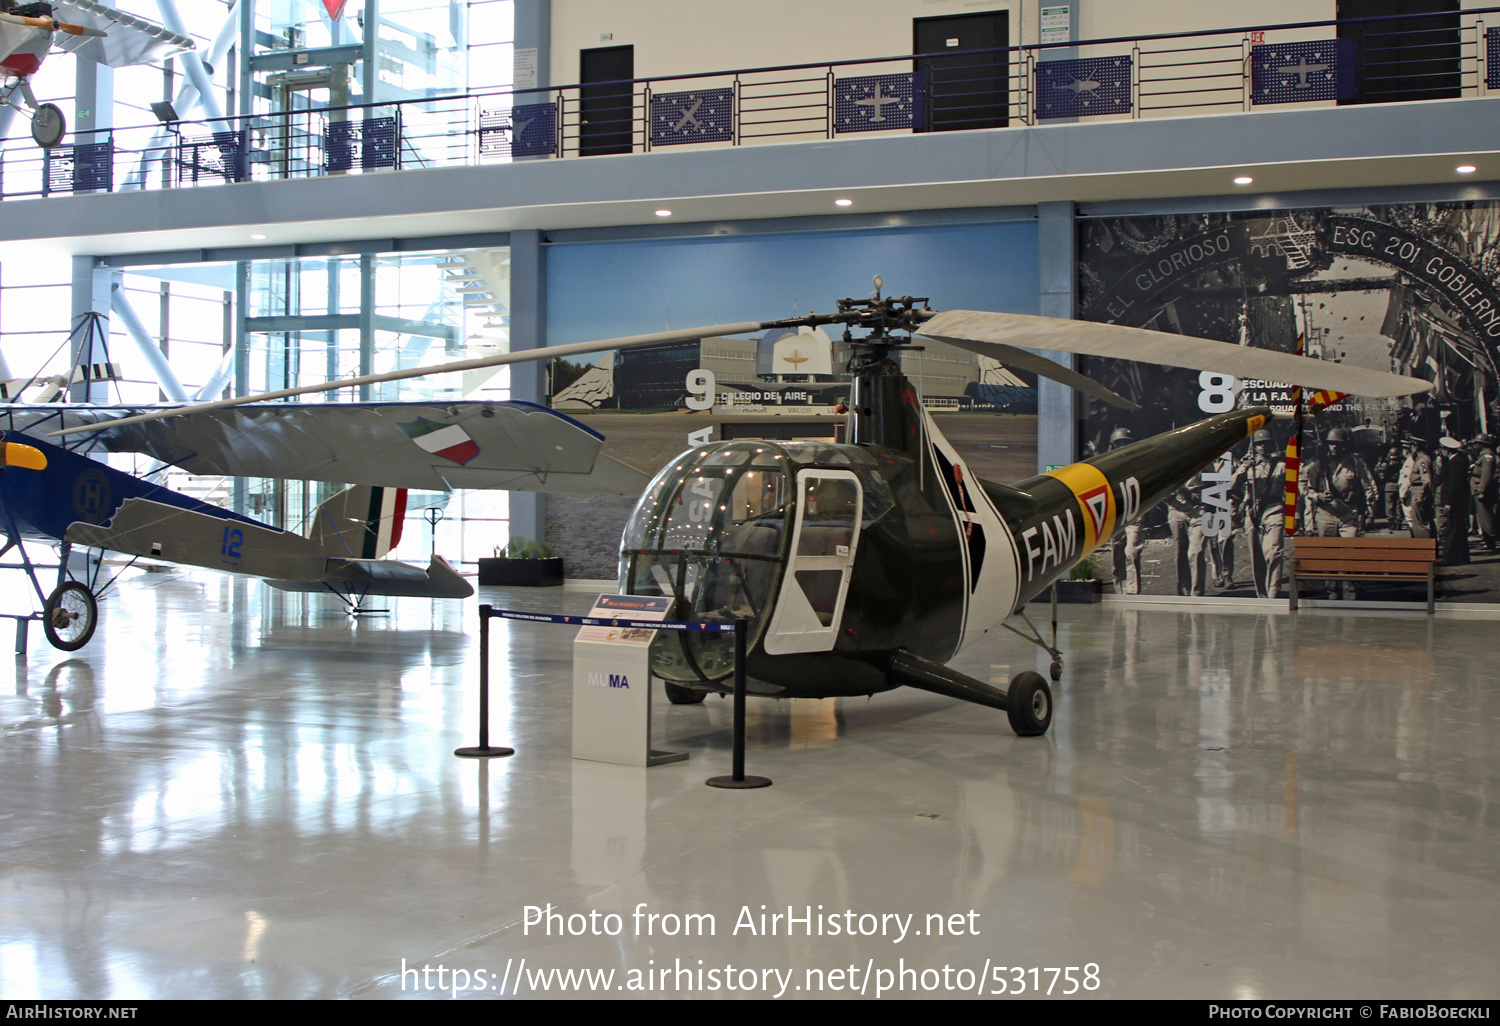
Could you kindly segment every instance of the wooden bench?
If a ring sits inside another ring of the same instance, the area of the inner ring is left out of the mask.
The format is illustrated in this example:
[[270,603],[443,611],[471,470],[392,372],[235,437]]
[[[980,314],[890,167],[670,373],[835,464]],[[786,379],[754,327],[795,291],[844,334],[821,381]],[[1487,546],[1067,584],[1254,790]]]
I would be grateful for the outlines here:
[[1372,537],[1341,538],[1296,536],[1294,543],[1292,566],[1289,578],[1289,610],[1298,610],[1298,578],[1378,582],[1425,581],[1427,586],[1427,613],[1434,613],[1434,587],[1436,558],[1436,538]]

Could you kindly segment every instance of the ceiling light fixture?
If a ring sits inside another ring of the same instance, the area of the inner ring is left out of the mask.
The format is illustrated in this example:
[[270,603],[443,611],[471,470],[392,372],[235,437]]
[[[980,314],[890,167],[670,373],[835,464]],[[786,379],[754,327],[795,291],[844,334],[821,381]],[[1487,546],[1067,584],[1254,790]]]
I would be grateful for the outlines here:
[[672,211],[667,209],[659,209],[655,211],[655,215],[659,217],[668,217],[672,216]]
[[851,206],[853,202],[852,199],[844,198],[839,198],[834,201],[836,206],[843,207],[847,207]]
[[1460,165],[1455,169],[1458,174],[1470,174],[1476,171],[1477,167],[1473,165]]
[[255,234],[250,236],[253,239],[259,240],[265,238],[265,235]]
[[1241,186],[1252,184],[1254,180],[1251,176],[1239,176],[1234,179],[1234,184]]

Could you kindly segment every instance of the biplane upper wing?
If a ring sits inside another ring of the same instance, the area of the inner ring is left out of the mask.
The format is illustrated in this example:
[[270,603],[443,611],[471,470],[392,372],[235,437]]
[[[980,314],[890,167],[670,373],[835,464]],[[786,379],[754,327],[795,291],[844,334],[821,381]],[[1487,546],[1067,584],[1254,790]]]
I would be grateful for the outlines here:
[[265,404],[227,408],[114,428],[109,420],[142,411],[124,407],[11,407],[8,418],[23,431],[47,417],[60,417],[65,427],[96,422],[100,431],[88,436],[90,448],[143,453],[196,474],[286,478],[426,490],[495,489],[596,494],[640,494],[649,482],[647,475],[602,453],[603,436],[570,417],[534,403],[514,402]]
[[103,31],[102,35],[75,36],[61,33],[53,41],[60,49],[113,68],[156,62],[178,53],[195,48],[193,40],[152,21],[91,0],[54,0],[53,7],[55,20]]

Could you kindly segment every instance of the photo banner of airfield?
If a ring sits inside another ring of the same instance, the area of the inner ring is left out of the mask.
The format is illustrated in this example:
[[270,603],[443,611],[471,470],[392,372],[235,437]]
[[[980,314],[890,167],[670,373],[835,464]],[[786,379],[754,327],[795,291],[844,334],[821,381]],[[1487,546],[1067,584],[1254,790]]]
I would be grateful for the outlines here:
[[[571,413],[592,410],[645,411],[712,411],[723,414],[824,414],[849,397],[851,377],[846,371],[852,348],[838,336],[830,338],[823,327],[771,330],[752,338],[720,337],[609,354],[590,364],[553,360],[549,368],[549,397],[552,408]],[[1024,371],[1013,371],[992,359],[931,342],[922,353],[904,355],[903,366],[930,406],[950,410],[1035,414],[1037,409],[1036,377]]]
[[[553,345],[723,321],[765,320],[833,310],[836,300],[871,296],[873,275],[883,276],[886,294],[928,296],[935,307],[1036,312],[1036,230],[1033,222],[876,229],[557,246],[548,252],[548,342]],[[849,395],[848,346],[839,327],[820,329],[776,329],[754,337],[721,337],[553,363],[548,372],[548,391],[553,407],[573,415],[600,412],[826,413]],[[904,369],[935,408],[981,412],[1036,413],[1035,377],[941,343],[927,343],[923,351],[907,355]]]
[[[1495,438],[1500,434],[1500,205],[1473,202],[1313,210],[1090,219],[1079,226],[1080,317],[1295,353],[1301,341],[1307,356],[1414,376],[1435,383],[1432,392],[1400,399],[1347,398],[1304,420],[1297,535],[1435,537],[1439,560],[1437,594],[1440,601],[1500,602],[1500,557],[1496,548],[1497,490]],[[1281,419],[1155,509],[1101,555],[1100,575],[1122,594],[1286,597],[1284,522],[1285,453],[1293,422]],[[1293,391],[1282,383],[1092,358],[1080,361],[1080,370],[1143,406],[1129,413],[1088,401],[1081,442],[1085,456],[1181,426],[1232,407],[1265,404],[1291,414]],[[1425,602],[1425,586],[1307,581],[1304,597]]]

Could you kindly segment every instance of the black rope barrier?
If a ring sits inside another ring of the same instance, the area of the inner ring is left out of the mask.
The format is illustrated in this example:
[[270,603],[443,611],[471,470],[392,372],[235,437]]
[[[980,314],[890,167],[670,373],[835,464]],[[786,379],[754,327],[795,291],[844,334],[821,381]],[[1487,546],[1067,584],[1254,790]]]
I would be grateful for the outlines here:
[[480,733],[478,746],[455,749],[455,755],[473,758],[507,756],[515,753],[513,748],[489,745],[489,621],[494,618],[577,626],[595,626],[685,632],[730,633],[734,635],[735,659],[733,703],[733,747],[731,775],[708,778],[708,786],[733,789],[749,789],[769,786],[772,782],[769,778],[745,775],[746,637],[749,621],[741,619],[730,623],[614,619],[565,614],[552,614],[510,610],[498,610],[487,604],[480,604]]

